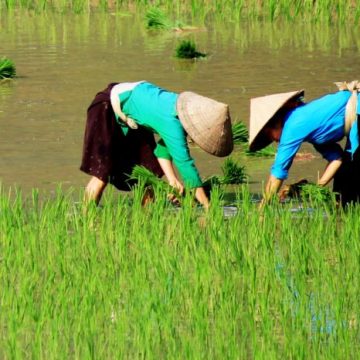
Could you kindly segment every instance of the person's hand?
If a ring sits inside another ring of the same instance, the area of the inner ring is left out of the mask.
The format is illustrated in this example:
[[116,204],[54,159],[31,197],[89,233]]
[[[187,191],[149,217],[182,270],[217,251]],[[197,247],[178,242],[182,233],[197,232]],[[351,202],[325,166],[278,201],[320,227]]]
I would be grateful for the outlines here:
[[174,191],[172,193],[168,194],[168,199],[175,205],[180,205],[179,195],[180,196],[182,196],[184,192],[184,187],[182,183],[176,178],[174,178],[169,181],[170,186],[172,187]]
[[295,183],[287,185],[284,185],[280,191],[279,194],[280,201],[284,201],[287,198],[295,198],[300,196],[302,186],[309,183],[307,179],[301,179]]
[[132,118],[128,117],[126,117],[126,123],[128,126],[129,127],[132,129],[138,129],[138,125],[137,124]]
[[171,186],[175,189],[176,189],[179,194],[182,195],[184,192],[184,187],[182,183],[176,178],[174,178],[169,181],[170,186]]

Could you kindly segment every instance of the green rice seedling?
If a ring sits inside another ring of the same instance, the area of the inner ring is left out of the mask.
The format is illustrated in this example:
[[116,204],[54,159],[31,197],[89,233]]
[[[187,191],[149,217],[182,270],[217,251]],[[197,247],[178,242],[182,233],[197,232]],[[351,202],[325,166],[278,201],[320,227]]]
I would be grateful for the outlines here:
[[245,124],[241,121],[236,121],[236,122],[232,124],[232,126],[233,140],[235,144],[244,143],[248,142],[249,135],[248,130]]
[[[181,199],[183,198],[183,194],[179,194],[178,190],[171,186],[166,182],[158,177],[149,170],[142,166],[136,166],[134,167],[130,177],[129,178],[131,182],[135,180],[141,183],[147,192],[164,193],[175,197],[174,203],[182,203]],[[159,198],[156,195],[155,198]]]
[[302,200],[312,202],[314,203],[329,202],[334,200],[334,194],[330,189],[329,187],[320,186],[316,184],[315,184],[307,183],[309,184],[305,184],[301,185],[300,191],[300,195]]
[[217,188],[223,185],[242,184],[247,181],[248,176],[245,171],[245,166],[241,166],[235,161],[230,157],[225,160],[223,165],[221,169],[222,169],[223,176],[214,175],[209,177],[204,180],[203,185],[205,192],[209,195],[212,191],[213,188]]
[[253,152],[248,150],[244,151],[247,156],[258,157],[274,157],[276,154],[276,147],[272,144],[258,151]]
[[16,69],[15,65],[13,61],[7,58],[4,57],[0,59],[0,79],[4,79],[11,78],[15,77],[16,73]]
[[180,41],[176,48],[175,56],[178,58],[183,59],[194,59],[204,57],[206,57],[206,54],[199,52],[196,48],[196,46],[194,42],[190,40],[183,40],[181,41]]
[[157,188],[159,187],[163,189],[167,189],[168,185],[166,182],[159,178],[153,173],[149,170],[143,166],[136,165],[133,169],[131,174],[130,175],[129,179],[132,180],[136,180],[141,181],[144,185],[149,186],[154,186],[152,187]]
[[247,176],[245,172],[245,166],[241,166],[235,161],[230,157],[225,160],[223,165],[222,167],[223,175],[221,179],[221,183],[224,184],[241,184],[247,181]]
[[155,29],[157,30],[162,29],[167,30],[172,28],[172,26],[171,22],[162,10],[158,8],[150,8],[146,13],[145,18],[146,16],[147,28],[151,29]]

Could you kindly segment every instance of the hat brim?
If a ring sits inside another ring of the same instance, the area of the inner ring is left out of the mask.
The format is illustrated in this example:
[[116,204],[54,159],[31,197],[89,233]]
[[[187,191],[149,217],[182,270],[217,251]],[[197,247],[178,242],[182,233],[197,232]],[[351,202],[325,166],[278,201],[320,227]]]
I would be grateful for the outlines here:
[[249,151],[254,152],[258,151],[270,145],[273,141],[274,140],[269,139],[269,137],[265,135],[266,134],[262,131],[260,131],[260,132],[250,145],[249,147]]

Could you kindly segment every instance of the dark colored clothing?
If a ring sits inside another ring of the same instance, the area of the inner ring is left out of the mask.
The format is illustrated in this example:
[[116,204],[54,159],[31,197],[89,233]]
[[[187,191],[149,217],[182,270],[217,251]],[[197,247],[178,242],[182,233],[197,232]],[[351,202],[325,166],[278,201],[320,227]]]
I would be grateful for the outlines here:
[[[353,156],[348,152],[344,152],[343,158],[343,162],[341,166],[335,175],[334,180],[333,186],[333,190],[339,194],[339,199],[343,205],[351,203],[360,202],[360,147],[355,152]],[[358,116],[357,125],[359,129],[360,123],[360,116]]]
[[110,183],[120,190],[129,190],[134,181],[129,181],[128,177],[135,165],[142,165],[159,177],[163,176],[163,172],[157,159],[154,154],[154,150],[156,146],[154,135],[148,130],[142,127],[135,130],[130,129],[127,135],[125,136],[120,126],[116,121],[110,100],[110,92],[112,88],[117,83],[112,83],[104,90],[97,94],[88,109],[86,126],[84,138],[83,153],[82,162],[80,168],[83,172],[96,177],[105,182]]

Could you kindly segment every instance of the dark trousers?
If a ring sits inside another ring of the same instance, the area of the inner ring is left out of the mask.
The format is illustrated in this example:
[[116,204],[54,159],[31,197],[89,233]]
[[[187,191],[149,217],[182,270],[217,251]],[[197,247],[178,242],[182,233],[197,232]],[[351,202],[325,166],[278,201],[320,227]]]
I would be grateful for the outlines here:
[[[339,199],[343,205],[360,202],[360,149],[357,149],[352,159],[350,153],[346,152],[345,153],[342,164],[340,168],[337,172],[334,178],[333,190],[339,194]],[[358,125],[360,130],[360,116],[358,116]]]

